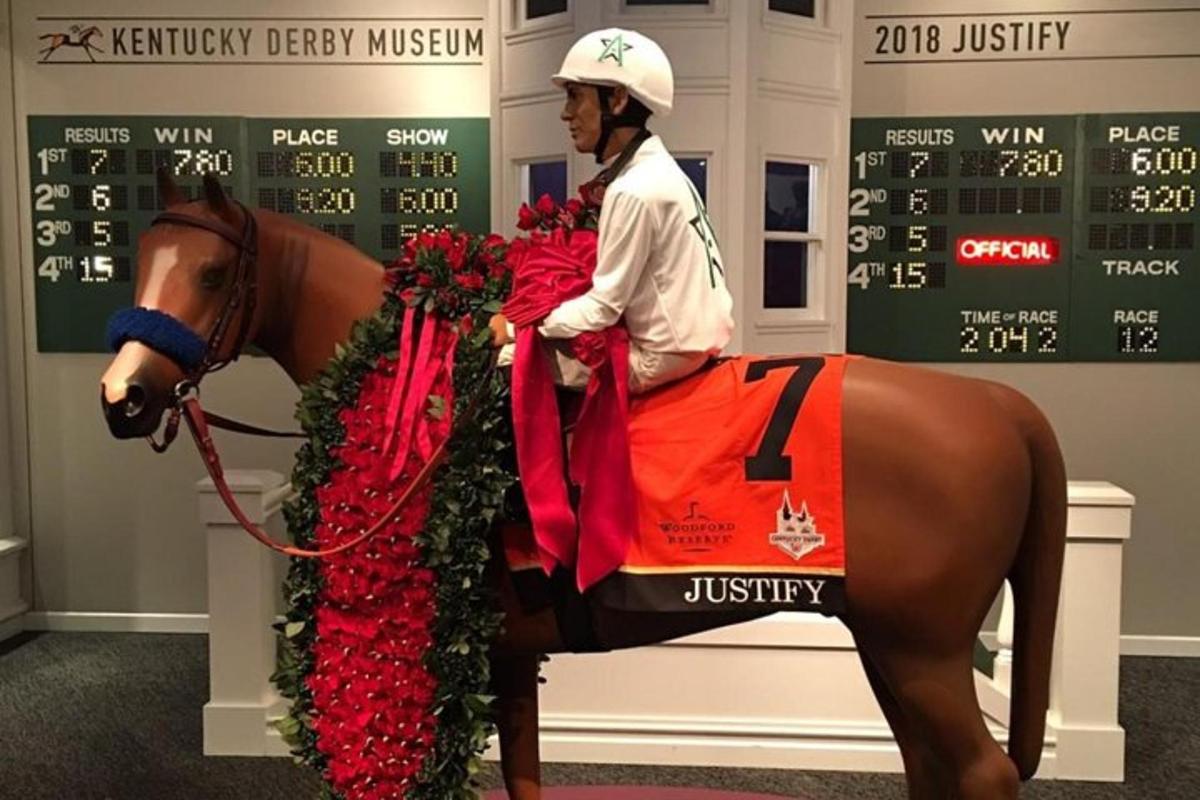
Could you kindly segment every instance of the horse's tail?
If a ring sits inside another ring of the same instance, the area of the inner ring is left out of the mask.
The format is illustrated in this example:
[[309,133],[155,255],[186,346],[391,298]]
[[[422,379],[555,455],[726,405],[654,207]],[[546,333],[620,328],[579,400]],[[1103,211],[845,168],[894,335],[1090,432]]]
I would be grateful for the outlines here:
[[1051,663],[1065,545],[1067,503],[1065,466],[1054,432],[1041,412],[1023,396],[1016,408],[1018,422],[1026,440],[1032,469],[1030,506],[1017,556],[1008,576],[1015,598],[1014,653],[1010,731],[1008,751],[1023,780],[1031,778],[1037,770],[1043,748],[1046,713],[1048,708]]

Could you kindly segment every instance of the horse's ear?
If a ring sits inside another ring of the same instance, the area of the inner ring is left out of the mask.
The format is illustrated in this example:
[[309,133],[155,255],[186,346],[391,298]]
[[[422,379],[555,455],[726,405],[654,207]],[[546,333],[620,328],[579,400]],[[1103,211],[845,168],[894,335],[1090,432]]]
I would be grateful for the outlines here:
[[210,172],[203,175],[203,185],[205,198],[209,206],[218,216],[227,217],[232,213],[232,206],[217,177]]
[[156,177],[158,192],[166,208],[170,208],[187,202],[187,197],[174,181],[169,169],[164,166],[159,166],[156,171]]

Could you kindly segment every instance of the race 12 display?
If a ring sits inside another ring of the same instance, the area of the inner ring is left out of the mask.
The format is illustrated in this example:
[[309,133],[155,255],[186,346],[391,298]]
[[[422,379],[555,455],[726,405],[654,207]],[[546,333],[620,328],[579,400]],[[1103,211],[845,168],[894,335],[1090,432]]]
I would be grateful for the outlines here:
[[1200,299],[1200,273],[1194,263],[1200,114],[1146,114],[1110,116],[858,119],[853,124],[849,231],[848,350],[900,360],[946,361],[1200,360],[1200,321],[1193,310]]
[[137,239],[163,207],[156,189],[155,168],[168,166],[182,188],[195,198],[203,173],[218,174],[229,193],[250,206],[280,212],[341,238],[385,262],[395,257],[404,241],[419,231],[454,226],[483,233],[490,226],[490,176],[488,119],[446,119],[344,119],[134,116],[30,116],[28,120],[38,343],[40,352],[104,352],[104,325],[112,312],[132,303]]

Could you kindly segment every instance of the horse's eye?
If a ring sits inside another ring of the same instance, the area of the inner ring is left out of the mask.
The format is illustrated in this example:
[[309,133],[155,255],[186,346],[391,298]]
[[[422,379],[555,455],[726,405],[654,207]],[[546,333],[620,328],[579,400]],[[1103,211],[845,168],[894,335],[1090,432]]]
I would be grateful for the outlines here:
[[221,288],[224,283],[227,270],[225,267],[216,266],[205,268],[202,272],[200,278],[201,286],[206,289],[213,290]]

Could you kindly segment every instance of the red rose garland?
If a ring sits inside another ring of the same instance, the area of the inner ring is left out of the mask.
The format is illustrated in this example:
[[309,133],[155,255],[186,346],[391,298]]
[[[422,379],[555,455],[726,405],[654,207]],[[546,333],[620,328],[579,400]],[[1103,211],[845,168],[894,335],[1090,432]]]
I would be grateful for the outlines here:
[[[364,544],[318,562],[293,561],[285,589],[291,601],[276,682],[294,705],[279,727],[302,761],[321,767],[326,786],[322,796],[350,800],[439,800],[468,791],[489,731],[486,652],[497,625],[484,585],[487,522],[498,512],[511,477],[499,467],[499,390],[483,380],[489,352],[485,328],[471,337],[480,316],[485,322],[509,288],[505,239],[445,231],[413,238],[389,270],[390,293],[378,315],[357,325],[348,344],[313,383],[303,388],[299,417],[314,440],[300,451],[293,483],[302,492],[287,512],[296,542],[325,547],[340,543],[378,521],[454,428],[456,353],[464,369],[459,385],[477,386],[492,401],[459,422],[472,438],[434,473],[434,479],[411,496],[387,529]],[[458,533],[452,541],[436,533],[453,525]],[[475,516],[459,516],[469,503]],[[470,451],[473,442],[486,453]]]
[[[313,650],[316,668],[307,681],[313,695],[312,725],[318,736],[318,749],[328,758],[327,781],[348,800],[381,800],[404,797],[421,772],[435,737],[436,722],[430,706],[438,685],[422,661],[432,643],[431,626],[436,614],[433,571],[420,567],[414,536],[422,530],[429,507],[432,485],[416,492],[389,530],[360,547],[343,552],[323,565],[323,585],[316,614],[317,635]],[[346,431],[346,441],[331,452],[342,465],[316,493],[323,513],[315,535],[320,547],[336,545],[370,525],[391,507],[399,493],[425,462],[415,448],[410,451],[400,480],[388,480],[390,460],[383,457],[384,416],[396,371],[396,361],[384,359],[365,379],[357,405],[339,414]],[[450,414],[422,418],[436,447],[450,432]],[[453,402],[453,385],[448,372],[440,371],[432,391],[449,409]]]

